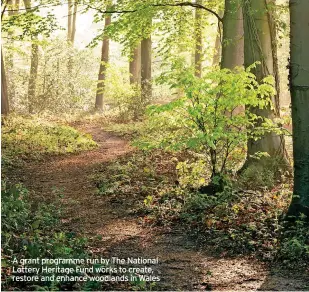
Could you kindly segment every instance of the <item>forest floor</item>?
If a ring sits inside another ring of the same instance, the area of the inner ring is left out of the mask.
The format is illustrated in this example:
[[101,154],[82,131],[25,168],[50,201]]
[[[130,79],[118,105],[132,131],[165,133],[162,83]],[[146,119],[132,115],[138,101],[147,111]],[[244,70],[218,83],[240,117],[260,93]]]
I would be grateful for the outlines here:
[[[303,290],[308,289],[308,279],[303,275],[285,271],[284,268],[275,270],[254,258],[241,256],[232,258],[224,256],[218,257],[212,254],[211,250],[199,249],[195,242],[187,236],[185,230],[180,226],[169,229],[158,227],[145,226],[140,215],[134,212],[135,207],[141,199],[138,195],[134,196],[118,196],[114,194],[99,196],[97,192],[97,187],[90,177],[99,171],[102,164],[112,163],[134,151],[128,141],[110,132],[104,131],[100,125],[77,123],[72,126],[91,135],[98,144],[96,149],[75,154],[47,157],[41,161],[28,161],[23,169],[15,170],[14,175],[17,181],[21,181],[27,188],[34,191],[37,195],[52,199],[51,193],[53,188],[60,190],[63,195],[62,201],[64,210],[63,225],[65,229],[93,239],[88,248],[99,257],[109,257],[113,256],[123,258],[130,257],[159,258],[159,265],[155,268],[161,279],[152,290],[281,290]],[[126,287],[118,285],[111,288],[119,290]]]

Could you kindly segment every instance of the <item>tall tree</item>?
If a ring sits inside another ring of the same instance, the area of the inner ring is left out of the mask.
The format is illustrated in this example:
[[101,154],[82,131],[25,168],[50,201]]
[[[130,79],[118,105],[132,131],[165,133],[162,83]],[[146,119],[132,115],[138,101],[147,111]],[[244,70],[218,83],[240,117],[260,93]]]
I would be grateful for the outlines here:
[[[218,28],[217,34],[215,39],[214,52],[212,64],[214,66],[220,64],[221,56],[222,52],[221,41],[221,37],[220,35],[221,31],[221,27],[220,29]],[[218,25],[220,25],[219,22]]]
[[[240,67],[244,65],[244,31],[242,11],[241,0],[225,0],[225,7],[223,19],[223,36],[221,48],[221,61],[220,65],[221,69],[227,69],[234,70],[235,67]],[[233,114],[238,114],[245,111],[243,106],[240,106],[233,110]]]
[[[276,79],[278,76],[277,71],[276,54],[272,38],[274,35],[272,30],[274,26],[272,22],[273,21],[271,15],[272,11],[267,3],[271,1],[259,0],[244,0],[243,5],[245,55],[244,59],[245,67],[246,67],[258,61],[262,63],[253,70],[253,72],[256,76],[258,81],[260,81],[268,75],[273,75]],[[258,152],[265,152],[269,154],[273,157],[277,157],[284,158],[286,153],[285,148],[285,144],[283,136],[272,132],[267,134],[262,138],[256,141],[252,139],[249,139],[248,144],[248,156],[245,166],[249,164],[252,160],[250,157]],[[274,106],[273,110],[270,106],[266,109],[262,109],[251,107],[250,110],[257,115],[274,120],[275,118],[280,116],[279,94],[272,97],[272,101]],[[279,92],[279,87],[275,89]]]
[[6,115],[9,113],[9,106],[8,95],[7,84],[5,68],[4,63],[2,49],[1,47],[1,114]]
[[[214,49],[214,51],[212,63],[213,66],[218,65],[220,64],[222,55],[222,48],[221,44],[222,40],[222,23],[218,18],[218,25],[217,32],[215,40]],[[219,17],[223,18],[222,19],[223,21],[224,14],[223,10],[220,10],[218,13]]]
[[78,5],[77,1],[74,2],[73,15],[72,24],[71,39],[71,43],[74,44],[76,31],[76,23],[77,11]]
[[305,0],[290,0],[290,25],[291,29],[290,48],[290,83],[292,114],[293,138],[294,173],[294,196],[289,209],[288,214],[298,216],[301,212],[306,215],[309,220],[309,114],[309,28],[308,21],[309,1]]
[[[68,3],[68,24],[67,37],[67,41],[69,46],[74,47],[75,34],[76,30],[76,23],[77,9],[78,5],[77,0],[69,0]],[[68,66],[68,75],[71,76],[74,62],[72,54],[69,54],[67,66]],[[74,90],[74,85],[70,80],[68,86],[70,89],[71,94],[73,94]]]
[[141,93],[143,102],[146,103],[151,99],[152,95],[152,80],[151,82],[152,74],[152,46],[151,35],[147,38],[142,40],[141,43]]
[[71,45],[75,45],[74,44],[76,29],[76,20],[78,4],[76,0],[74,2],[71,0],[69,0],[68,3],[68,25],[67,36],[67,40]]
[[72,15],[73,17],[72,12],[72,0],[68,0],[68,16],[67,20],[68,18],[67,31],[67,41],[70,42],[72,33]]
[[[13,79],[12,74],[13,76],[14,68],[14,50],[8,50],[8,52],[6,56],[7,62],[7,74],[8,92],[9,98],[10,100],[14,100],[15,96],[15,86],[9,86],[12,84],[11,79]],[[19,0],[9,0],[8,2],[7,0],[8,6],[8,14],[9,16],[13,16],[18,14],[19,6],[20,5]],[[8,34],[8,42],[13,48],[14,44],[14,36],[13,31],[9,31]]]
[[130,57],[129,66],[130,80],[130,84],[133,85],[135,84],[136,85],[140,83],[141,79],[141,46],[139,43],[132,51],[132,53]]
[[[31,51],[31,56],[30,73],[28,87],[28,105],[29,113],[33,113],[34,109],[33,107],[35,99],[36,93],[36,88],[38,71],[39,51],[38,40],[38,36],[33,34],[32,38]],[[27,12],[31,12],[31,0],[24,0],[24,4]]]
[[28,88],[28,95],[29,109],[29,113],[33,113],[34,111],[33,105],[34,105],[36,94],[37,77],[38,73],[39,52],[39,48],[37,43],[35,42],[38,40],[33,40],[33,42],[31,46],[31,55],[30,74]]
[[[109,59],[109,37],[106,35],[104,35],[102,45],[101,55],[101,59],[98,77],[98,81],[96,94],[95,109],[101,111],[103,110],[104,88],[105,88],[106,72],[107,66]],[[105,19],[105,25],[104,29],[106,30],[107,28],[111,23],[111,16],[106,14]]]
[[[203,48],[202,44],[203,34],[202,36],[203,27],[202,10],[196,7],[195,12],[195,50],[194,54],[195,66],[195,76],[200,77],[202,76],[202,52]],[[203,4],[203,0],[196,0],[196,4],[201,5]]]
[[237,66],[244,66],[244,31],[243,24],[242,9],[240,0],[225,0],[225,10],[223,20],[223,35],[221,59],[221,68],[227,68],[233,70]]

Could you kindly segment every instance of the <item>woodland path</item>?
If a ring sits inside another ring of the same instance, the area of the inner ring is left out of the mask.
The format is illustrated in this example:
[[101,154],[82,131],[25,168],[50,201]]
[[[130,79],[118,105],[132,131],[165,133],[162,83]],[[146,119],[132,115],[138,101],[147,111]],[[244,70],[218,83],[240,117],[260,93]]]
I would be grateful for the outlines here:
[[265,265],[252,258],[239,257],[233,258],[219,258],[211,256],[209,251],[202,251],[196,247],[195,243],[187,238],[181,227],[169,231],[143,226],[138,215],[132,213],[132,209],[139,198],[117,198],[116,194],[99,196],[95,193],[97,189],[90,177],[97,171],[101,163],[111,163],[121,156],[129,155],[133,149],[129,146],[129,142],[111,133],[104,131],[100,126],[94,125],[74,124],[76,128],[92,135],[99,147],[93,150],[70,155],[47,157],[44,161],[36,162],[27,162],[25,168],[15,171],[16,179],[22,182],[39,196],[52,199],[51,193],[53,188],[61,189],[64,196],[62,200],[65,213],[62,221],[65,229],[90,237],[100,235],[102,239],[96,239],[94,245],[90,247],[93,252],[99,256],[104,257],[116,256],[121,257],[141,257],[150,258],[159,257],[160,262],[156,270],[161,280],[154,288],[154,290],[260,290],[304,290],[307,284],[303,277],[289,274],[270,272]]

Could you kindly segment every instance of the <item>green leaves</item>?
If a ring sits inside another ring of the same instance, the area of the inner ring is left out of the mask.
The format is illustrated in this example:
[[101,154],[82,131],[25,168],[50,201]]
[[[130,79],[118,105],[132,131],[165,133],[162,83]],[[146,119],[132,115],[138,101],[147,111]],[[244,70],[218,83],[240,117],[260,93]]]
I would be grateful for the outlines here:
[[47,16],[43,17],[36,14],[32,12],[25,12],[25,13],[14,15],[7,17],[2,20],[2,32],[13,32],[15,33],[9,37],[18,40],[28,40],[39,35],[42,35],[46,37],[50,37],[50,34],[54,31],[60,28],[54,15],[50,13],[47,13]]
[[[175,64],[176,70],[167,78],[172,86],[182,90],[184,96],[170,103],[159,106],[153,106],[148,109],[149,116],[148,125],[149,130],[144,137],[139,139],[140,146],[147,144],[149,147],[179,150],[189,149],[202,154],[211,162],[209,166],[217,172],[223,172],[234,167],[239,162],[239,155],[233,156],[235,151],[239,153],[241,148],[245,148],[248,137],[258,139],[266,133],[274,131],[276,127],[273,121],[261,117],[245,109],[252,107],[265,109],[271,106],[271,96],[276,93],[273,87],[274,82],[272,77],[267,77],[259,85],[254,75],[250,71],[256,64],[252,65],[249,69],[236,68],[233,72],[227,69],[210,71],[202,78],[195,77],[192,70],[181,68],[181,61]],[[258,121],[259,127],[255,126]]]

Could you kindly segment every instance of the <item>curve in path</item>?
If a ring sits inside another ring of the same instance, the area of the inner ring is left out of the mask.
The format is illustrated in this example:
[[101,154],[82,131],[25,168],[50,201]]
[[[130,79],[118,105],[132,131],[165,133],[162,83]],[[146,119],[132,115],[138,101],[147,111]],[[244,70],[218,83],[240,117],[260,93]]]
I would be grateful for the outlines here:
[[65,213],[63,222],[66,229],[92,237],[100,235],[101,239],[91,250],[102,257],[115,256],[122,258],[130,257],[159,258],[160,262],[156,270],[162,279],[155,288],[159,290],[244,290],[244,291],[261,289],[266,290],[302,290],[305,286],[303,279],[287,276],[270,275],[265,266],[252,258],[218,258],[210,256],[209,253],[197,250],[194,243],[187,238],[181,228],[165,233],[157,229],[142,226],[138,217],[129,211],[137,201],[133,198],[119,199],[96,195],[96,187],[89,178],[102,163],[111,162],[121,156],[126,155],[132,150],[128,142],[110,133],[103,131],[100,127],[93,125],[81,125],[80,130],[91,134],[100,147],[93,150],[71,155],[51,157],[41,162],[30,162],[18,175],[18,180],[23,182],[30,190],[34,190],[37,195],[48,197],[54,187],[61,190],[64,195],[63,202]]

